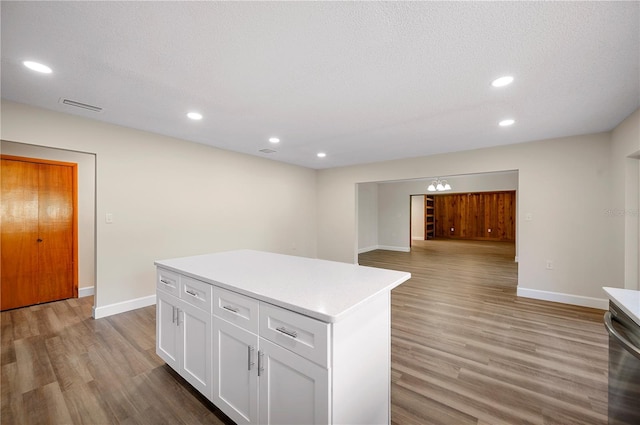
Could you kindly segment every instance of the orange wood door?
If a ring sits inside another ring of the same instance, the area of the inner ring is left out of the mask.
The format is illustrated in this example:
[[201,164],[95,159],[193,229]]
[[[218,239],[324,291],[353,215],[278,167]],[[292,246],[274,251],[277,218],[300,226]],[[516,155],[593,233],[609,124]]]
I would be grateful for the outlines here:
[[1,160],[1,214],[0,218],[1,234],[1,255],[0,269],[1,277],[1,310],[34,304],[38,297],[37,287],[38,253],[37,241],[38,237],[38,169],[36,165],[18,161]]
[[1,310],[69,298],[77,295],[75,200],[75,170],[74,166],[49,163],[35,163],[22,160],[2,159],[2,218],[0,223],[2,236],[1,271],[2,286],[1,295]]
[[71,167],[46,164],[39,164],[39,214],[38,227],[39,231],[38,248],[39,285],[39,302],[45,302],[73,297],[73,176]]

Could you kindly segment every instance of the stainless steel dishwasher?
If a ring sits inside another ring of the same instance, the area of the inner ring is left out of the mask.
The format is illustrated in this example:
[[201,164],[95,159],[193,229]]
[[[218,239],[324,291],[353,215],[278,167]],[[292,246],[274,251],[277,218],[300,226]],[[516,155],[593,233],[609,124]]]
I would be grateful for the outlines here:
[[634,321],[614,303],[609,302],[609,311],[605,313],[604,323],[609,335],[609,363],[608,386],[608,425],[640,425],[640,325]]

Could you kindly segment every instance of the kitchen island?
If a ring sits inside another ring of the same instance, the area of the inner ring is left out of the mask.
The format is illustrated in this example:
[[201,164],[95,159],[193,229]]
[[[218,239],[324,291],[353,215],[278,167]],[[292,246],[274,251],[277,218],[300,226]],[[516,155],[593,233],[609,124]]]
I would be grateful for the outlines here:
[[321,424],[381,424],[390,422],[390,291],[410,278],[409,273],[251,250],[241,250],[157,261],[157,353],[199,391],[238,424],[312,423]]

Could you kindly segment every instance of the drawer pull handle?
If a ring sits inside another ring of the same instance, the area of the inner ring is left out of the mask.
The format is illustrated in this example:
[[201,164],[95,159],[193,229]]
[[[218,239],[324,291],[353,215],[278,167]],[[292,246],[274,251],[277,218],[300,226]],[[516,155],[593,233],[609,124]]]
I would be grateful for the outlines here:
[[166,285],[171,285],[171,282],[168,281],[164,279],[160,279],[161,282]]
[[239,309],[235,307],[231,306],[228,306],[226,305],[222,307],[227,310],[237,314],[239,311]]
[[248,345],[248,370],[250,371],[252,366],[254,365],[254,362],[252,362],[252,354],[254,350],[254,347],[250,345],[249,347]]
[[263,364],[264,360],[264,354],[262,350],[259,350],[258,353],[258,376],[261,376],[262,372],[264,372],[264,368]]
[[186,290],[185,292],[190,295],[196,297],[198,297],[197,293],[193,292],[189,290]]
[[297,338],[297,332],[292,330],[289,330],[284,327],[277,327],[276,330],[293,338]]

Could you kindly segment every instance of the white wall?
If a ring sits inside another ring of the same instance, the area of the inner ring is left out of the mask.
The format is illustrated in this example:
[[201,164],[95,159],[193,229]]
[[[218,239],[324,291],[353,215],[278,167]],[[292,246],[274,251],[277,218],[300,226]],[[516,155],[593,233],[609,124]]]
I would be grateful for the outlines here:
[[358,213],[358,252],[366,252],[377,248],[378,242],[378,186],[376,183],[360,184],[357,193],[358,199],[357,203]]
[[16,143],[5,141],[0,141],[0,150],[2,154],[33,158],[70,162],[78,164],[77,168],[78,178],[78,209],[77,213],[78,219],[78,286],[80,296],[92,294],[95,282],[95,160],[95,156],[90,154]]
[[411,236],[412,240],[424,240],[425,232],[425,208],[424,195],[417,196],[411,196]]
[[640,252],[639,244],[640,236],[640,183],[640,165],[640,109],[622,122],[612,133],[611,159],[612,179],[612,195],[611,204],[606,206],[607,217],[611,224],[614,237],[614,241],[611,248],[614,253],[614,260],[617,280],[624,283],[623,287],[630,289],[640,289],[640,266],[639,262]]
[[[445,176],[512,170],[519,171],[518,194],[519,293],[543,297],[547,294],[569,294],[569,301],[586,305],[603,297],[601,286],[624,287],[626,275],[638,274],[638,267],[627,270],[633,262],[635,235],[626,236],[625,229],[638,228],[638,219],[634,215],[635,183],[633,165],[620,176],[617,171],[637,149],[640,114],[636,112],[611,133],[562,138],[493,148],[316,171],[55,112],[3,101],[0,138],[11,141],[96,154],[96,312],[98,316],[154,301],[154,260],[238,248],[252,248],[356,263],[359,234],[358,221],[366,211],[359,211],[357,184],[422,178],[426,175]],[[606,212],[617,207],[626,212],[628,205],[632,211],[621,221]],[[103,222],[106,212],[114,213],[114,225]],[[546,259],[554,261],[555,270],[545,270]],[[525,214],[532,214],[533,220],[524,222]],[[371,203],[378,193],[371,188]]]
[[[318,255],[322,258],[350,262],[357,262],[357,254],[353,248],[356,237],[354,194],[357,183],[421,178],[428,174],[434,176],[446,176],[512,170],[518,170],[518,223],[519,293],[542,298],[549,294],[569,294],[564,300],[585,305],[603,306],[603,286],[621,286],[623,281],[616,279],[611,247],[614,242],[610,221],[603,212],[603,206],[610,204],[610,133],[604,133],[533,142],[492,148],[323,170],[318,172]],[[553,260],[554,270],[546,270],[546,260]],[[525,214],[531,214],[532,221],[524,221]],[[378,201],[383,202],[381,192]]]
[[[316,256],[316,171],[252,156],[234,153],[176,139],[10,102],[2,101],[1,139],[96,154],[96,306],[95,315],[99,317],[155,302],[155,275],[154,260],[241,248],[250,248],[312,257]],[[115,216],[113,225],[104,223],[107,211]]]

